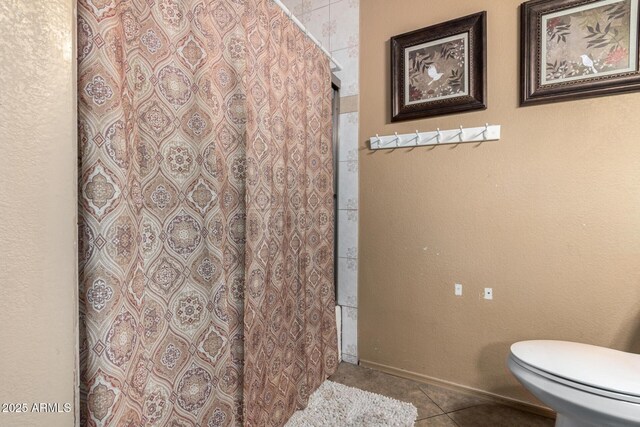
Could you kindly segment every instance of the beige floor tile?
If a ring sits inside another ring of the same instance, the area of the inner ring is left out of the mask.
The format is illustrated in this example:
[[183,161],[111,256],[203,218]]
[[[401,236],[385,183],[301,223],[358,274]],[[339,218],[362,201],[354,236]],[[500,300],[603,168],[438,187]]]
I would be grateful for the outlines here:
[[342,363],[335,374],[328,379],[333,381],[414,404],[418,410],[417,427],[432,426],[455,427],[553,427],[554,420],[501,405],[492,403],[478,397],[444,387],[423,384],[362,367],[346,363]]
[[505,406],[494,404],[485,404],[449,413],[448,416],[452,418],[459,427],[554,427],[554,420],[526,412],[521,411]]
[[420,420],[415,423],[413,427],[456,427],[455,422],[445,414],[446,415],[441,415]]
[[359,386],[367,383],[373,380],[374,371],[369,369],[352,364],[343,362],[339,364],[337,371],[329,378],[329,380],[349,386],[359,388]]
[[445,412],[449,412],[471,407],[486,403],[491,403],[486,400],[466,393],[443,387],[429,384],[430,385],[421,385],[421,388],[433,402],[434,402]]
[[402,401],[412,403],[418,410],[418,420],[444,413],[420,388],[421,383],[397,377],[377,371],[357,366],[342,363],[335,374],[329,378],[330,380],[371,392],[379,394]]

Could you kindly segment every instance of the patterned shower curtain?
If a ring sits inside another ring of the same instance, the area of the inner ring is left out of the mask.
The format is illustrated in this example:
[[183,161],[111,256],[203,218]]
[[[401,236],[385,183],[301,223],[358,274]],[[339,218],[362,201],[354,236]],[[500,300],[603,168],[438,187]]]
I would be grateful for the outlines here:
[[90,426],[172,426],[283,425],[294,410],[304,406],[309,395],[338,365],[333,288],[333,222],[330,81],[328,60],[270,0],[80,0],[78,6],[78,83],[80,194],[81,422]]
[[337,366],[337,345],[333,280],[333,175],[331,127],[331,79],[328,58],[270,1],[262,1],[246,23],[252,32],[248,37],[247,86],[247,219],[245,314],[245,395],[246,424],[252,426],[280,425],[298,408],[303,407],[308,397]]

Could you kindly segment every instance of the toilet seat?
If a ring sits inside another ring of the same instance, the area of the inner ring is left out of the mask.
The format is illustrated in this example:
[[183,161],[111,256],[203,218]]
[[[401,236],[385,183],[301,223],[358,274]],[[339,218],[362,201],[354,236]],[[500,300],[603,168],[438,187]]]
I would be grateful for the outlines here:
[[522,367],[536,374],[563,385],[595,395],[636,404],[640,404],[640,355],[633,354],[591,345],[559,341],[540,340],[515,343],[511,348],[511,354],[512,360]]
[[640,405],[640,397],[614,392],[604,389],[595,387],[568,379],[539,369],[520,360],[513,353],[509,356],[512,360],[523,368],[549,380],[563,385],[572,388],[596,395],[608,398]]

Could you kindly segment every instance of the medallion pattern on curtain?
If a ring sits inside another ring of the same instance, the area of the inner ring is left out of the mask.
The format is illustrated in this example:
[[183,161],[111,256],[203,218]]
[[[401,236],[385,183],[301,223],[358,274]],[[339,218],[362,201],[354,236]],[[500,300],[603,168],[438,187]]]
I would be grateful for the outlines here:
[[270,0],[78,0],[78,85],[80,188],[80,236],[81,378],[82,426],[172,426],[283,425],[294,410],[304,406],[308,396],[337,366],[333,284],[333,214],[329,66],[325,57]]
[[337,342],[335,321],[334,272],[334,218],[330,66],[327,58],[272,1],[258,2],[258,8],[246,25],[253,30],[248,39],[247,85],[250,89],[247,94],[247,223],[245,313],[245,406],[247,426],[281,425],[298,408],[304,407],[309,395],[337,368]]

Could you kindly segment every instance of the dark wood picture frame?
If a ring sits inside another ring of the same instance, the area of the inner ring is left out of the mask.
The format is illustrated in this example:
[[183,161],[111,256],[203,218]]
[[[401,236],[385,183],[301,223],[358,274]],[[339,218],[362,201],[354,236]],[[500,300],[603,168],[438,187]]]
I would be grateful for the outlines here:
[[[520,5],[521,30],[520,75],[521,80],[520,101],[521,106],[532,105],[631,92],[640,90],[640,37],[631,38],[629,48],[636,48],[635,70],[623,72],[617,74],[601,75],[589,74],[582,79],[543,84],[541,72],[542,50],[542,38],[546,33],[542,26],[543,16],[603,1],[603,0],[531,0]],[[640,7],[637,7],[638,11],[635,27],[638,34],[640,34]],[[631,0],[632,4],[639,0]],[[604,29],[598,31],[605,33]]]
[[[392,37],[390,41],[391,53],[391,89],[392,107],[391,122],[437,116],[468,111],[486,109],[486,11],[478,13]],[[406,102],[406,92],[411,89],[406,86],[405,51],[409,48],[459,35],[468,34],[467,43],[467,59],[464,65],[467,76],[466,93],[459,96],[453,96],[442,99]]]

